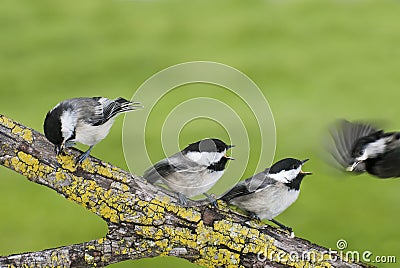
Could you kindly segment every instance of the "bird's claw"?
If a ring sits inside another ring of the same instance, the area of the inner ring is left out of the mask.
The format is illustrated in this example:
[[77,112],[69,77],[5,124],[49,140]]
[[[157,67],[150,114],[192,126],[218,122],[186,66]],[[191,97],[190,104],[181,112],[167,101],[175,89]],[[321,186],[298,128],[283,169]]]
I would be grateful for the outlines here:
[[290,236],[294,235],[293,230],[291,227],[286,226],[279,222],[273,219],[271,219],[269,220],[280,227],[278,228],[280,228],[285,231],[287,231],[290,235]]
[[89,157],[91,150],[93,147],[94,146],[90,146],[88,150],[83,153],[78,157],[77,158],[77,164],[82,164],[82,163],[85,159]]
[[86,152],[82,153],[81,155],[77,157],[77,161],[76,159],[77,164],[82,164],[83,161],[88,157],[90,153]]
[[66,141],[64,146],[66,147],[64,148],[67,148],[75,146],[76,143],[72,141]]
[[184,195],[182,193],[178,193],[178,203],[183,206],[186,207],[188,203],[188,198]]
[[214,195],[210,195],[206,193],[202,193],[204,194],[205,197],[206,195],[207,200],[211,203],[214,208],[218,208],[218,204]]
[[254,220],[261,221],[261,219],[257,216],[258,215],[252,212],[250,212],[249,215],[250,218]]

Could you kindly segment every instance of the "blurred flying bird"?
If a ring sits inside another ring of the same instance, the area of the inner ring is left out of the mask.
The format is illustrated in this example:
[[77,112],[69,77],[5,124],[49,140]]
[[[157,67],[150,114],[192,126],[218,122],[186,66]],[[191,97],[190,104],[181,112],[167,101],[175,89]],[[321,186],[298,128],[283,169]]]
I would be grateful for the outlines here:
[[344,167],[347,171],[357,173],[367,172],[377,177],[381,178],[400,177],[400,132],[385,132],[373,126],[369,123],[355,122],[351,122],[344,120],[340,120],[336,126],[331,129],[331,134],[334,144],[333,148],[331,148],[331,153],[338,163]]

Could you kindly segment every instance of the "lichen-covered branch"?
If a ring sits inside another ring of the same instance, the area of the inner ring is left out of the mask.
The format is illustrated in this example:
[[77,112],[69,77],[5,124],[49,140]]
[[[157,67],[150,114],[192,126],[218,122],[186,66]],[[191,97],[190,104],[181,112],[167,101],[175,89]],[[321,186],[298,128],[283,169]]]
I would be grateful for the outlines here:
[[286,266],[301,267],[368,267],[364,264],[344,262],[334,254],[329,254],[327,249],[299,238],[292,238],[286,233],[233,212],[220,201],[218,209],[197,202],[193,207],[185,208],[178,205],[175,195],[161,188],[149,184],[144,180],[114,166],[91,157],[80,165],[75,165],[74,157],[80,154],[76,149],[69,149],[67,155],[56,157],[52,146],[43,135],[8,118],[0,115],[0,164],[21,174],[30,180],[53,189],[61,195],[83,206],[96,214],[108,223],[108,232],[106,237],[83,243],[35,252],[0,257],[0,267],[40,267],[44,266],[81,267],[103,266],[125,260],[162,256],[177,256],[206,267],[282,267]]

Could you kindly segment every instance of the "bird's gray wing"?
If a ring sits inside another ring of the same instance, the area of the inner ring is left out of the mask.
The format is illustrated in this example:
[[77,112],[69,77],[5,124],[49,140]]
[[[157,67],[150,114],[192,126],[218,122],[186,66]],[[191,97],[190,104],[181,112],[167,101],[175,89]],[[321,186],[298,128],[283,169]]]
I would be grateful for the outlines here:
[[231,189],[224,194],[222,196],[220,199],[226,202],[228,202],[233,199],[242,196],[248,195],[258,191],[276,183],[276,181],[272,179],[268,176],[268,173],[269,169],[266,169],[265,171],[258,173],[251,177],[245,180],[240,182],[237,184]]
[[85,123],[93,125],[94,124],[100,120],[100,116],[98,114],[97,107],[99,106],[99,102],[95,99],[97,98],[79,97],[81,98],[74,98],[63,101],[57,106],[55,107],[61,106],[66,110],[72,110],[73,112],[73,116],[76,117],[75,119],[85,122]]
[[175,154],[168,158],[162,160],[158,162],[152,167],[145,171],[143,177],[148,181],[153,184],[161,181],[161,179],[166,177],[173,173],[191,172],[196,173],[202,171],[208,167],[198,165],[194,162],[185,157],[180,153]]
[[95,126],[101,125],[120,113],[126,112],[137,109],[142,107],[136,102],[133,103],[127,100],[120,97],[114,100],[102,97],[94,97],[92,98],[79,98],[69,99],[70,103],[74,106],[74,109],[78,112],[80,119],[89,124]]
[[160,182],[162,178],[167,176],[175,172],[176,170],[174,166],[167,160],[169,159],[163,159],[147,170],[145,172],[143,176],[144,179],[153,184]]
[[390,151],[385,154],[381,157],[375,160],[376,159],[370,160],[376,162],[372,165],[368,165],[368,172],[378,177],[383,178],[400,177],[400,148],[396,148],[396,149]]
[[242,181],[238,183],[234,186],[234,187],[225,193],[220,197],[220,199],[226,202],[228,202],[233,199],[239,196],[247,195],[252,193],[248,188],[246,184],[246,181]]
[[330,153],[337,162],[344,167],[347,167],[352,164],[355,160],[351,155],[353,147],[357,141],[361,138],[372,134],[378,131],[375,127],[368,123],[356,122],[350,122],[346,120],[339,120],[335,126],[331,127],[330,132],[333,142],[329,149]]

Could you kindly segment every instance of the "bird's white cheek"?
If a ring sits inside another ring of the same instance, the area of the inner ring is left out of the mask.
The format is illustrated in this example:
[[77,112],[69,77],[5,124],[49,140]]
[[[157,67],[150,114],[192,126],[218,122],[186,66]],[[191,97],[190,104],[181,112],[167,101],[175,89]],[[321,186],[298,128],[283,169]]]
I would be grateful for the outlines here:
[[67,110],[63,112],[60,118],[61,122],[61,130],[63,138],[64,141],[68,139],[72,136],[77,122],[77,118],[73,112],[69,110]]
[[284,183],[287,183],[291,181],[296,178],[296,176],[300,173],[301,167],[298,168],[294,170],[290,170],[286,171],[287,170],[282,170],[281,172],[274,174],[269,174],[269,176],[277,181]]
[[186,155],[186,157],[190,159],[190,160],[199,164],[199,165],[203,165],[207,166],[215,162],[217,162],[223,157],[225,153],[224,152],[220,153],[210,152],[188,152]]
[[275,180],[283,183],[287,183],[289,181],[285,178],[285,174],[282,172],[284,171],[274,174],[269,174],[269,177]]
[[379,155],[380,154],[384,153],[386,147],[386,143],[388,139],[389,138],[383,138],[367,145],[362,156],[357,159],[361,161],[364,160],[365,160],[371,157],[375,157]]
[[301,166],[297,168],[298,169],[288,171],[287,174],[287,179],[291,180],[290,181],[295,179],[300,172],[301,170]]

